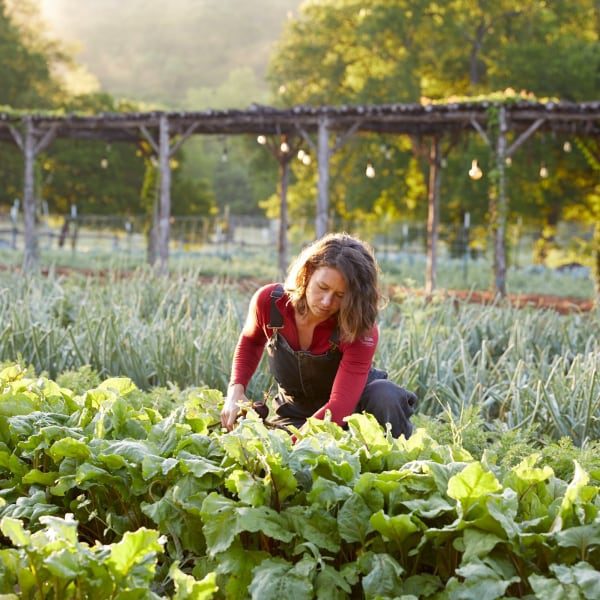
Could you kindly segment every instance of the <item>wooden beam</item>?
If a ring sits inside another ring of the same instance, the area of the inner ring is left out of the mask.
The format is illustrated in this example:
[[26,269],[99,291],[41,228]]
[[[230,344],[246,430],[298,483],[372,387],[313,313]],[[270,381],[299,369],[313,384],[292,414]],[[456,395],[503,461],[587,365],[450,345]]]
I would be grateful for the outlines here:
[[46,132],[42,138],[38,142],[35,147],[35,155],[36,155],[45,150],[51,143],[54,139],[59,128],[59,123],[54,123]]
[[525,131],[521,134],[505,152],[505,157],[509,157],[536,131],[544,124],[546,118],[539,118]]
[[473,127],[479,134],[487,146],[491,146],[492,145],[490,140],[487,134],[476,119],[472,118],[470,122]]
[[141,125],[139,129],[143,136],[150,145],[153,150],[157,156],[160,155],[160,150],[159,146],[154,139],[151,134],[145,126]]
[[23,268],[24,272],[30,272],[37,266],[38,260],[38,249],[35,220],[35,201],[34,178],[35,150],[35,138],[33,121],[29,115],[24,118],[24,137],[23,141],[24,151],[24,181],[23,202],[24,224],[24,245]]
[[329,135],[328,128],[329,122],[327,116],[323,116],[319,121],[317,154],[318,166],[318,183],[315,228],[316,239],[319,239],[327,233],[328,227],[328,221],[329,199],[328,195],[329,183],[329,162],[330,158]]
[[159,130],[159,163],[160,185],[160,199],[158,237],[158,269],[161,274],[166,274],[168,270],[170,217],[171,203],[170,191],[171,181],[169,135],[169,121],[167,115],[163,114],[160,119]]
[[8,124],[8,128],[15,142],[22,152],[25,152],[23,137],[19,131],[13,126]]
[[426,294],[429,295],[435,290],[436,284],[437,258],[437,249],[439,222],[440,188],[441,186],[441,163],[440,140],[438,137],[434,137],[431,142],[429,158],[428,208],[427,229],[427,253],[426,266],[425,289]]
[[188,127],[186,131],[182,134],[178,141],[174,144],[170,151],[170,156],[173,157],[180,148],[185,141],[193,134],[195,130],[199,127],[200,123],[199,120]]

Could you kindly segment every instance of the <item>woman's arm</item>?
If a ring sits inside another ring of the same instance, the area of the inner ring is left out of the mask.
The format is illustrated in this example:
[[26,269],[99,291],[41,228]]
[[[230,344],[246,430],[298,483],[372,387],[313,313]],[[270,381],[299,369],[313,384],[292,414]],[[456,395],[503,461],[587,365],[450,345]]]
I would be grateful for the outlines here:
[[352,414],[364,389],[378,341],[378,330],[375,326],[370,333],[345,346],[341,346],[343,354],[333,385],[329,401],[312,415],[316,418],[323,419],[327,410],[331,411],[331,419],[340,426],[344,426],[344,418]]

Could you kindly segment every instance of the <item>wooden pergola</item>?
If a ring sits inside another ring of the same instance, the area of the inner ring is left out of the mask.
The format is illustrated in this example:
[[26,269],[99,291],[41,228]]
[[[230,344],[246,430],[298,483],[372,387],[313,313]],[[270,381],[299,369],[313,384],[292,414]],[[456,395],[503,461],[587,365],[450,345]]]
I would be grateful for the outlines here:
[[297,106],[285,109],[253,104],[245,110],[182,112],[104,113],[91,116],[0,113],[0,141],[18,145],[24,156],[24,180],[23,201],[25,238],[24,269],[30,269],[37,262],[37,245],[35,231],[34,167],[36,156],[57,139],[102,140],[108,142],[148,143],[156,155],[160,176],[158,231],[158,265],[160,270],[167,271],[169,233],[171,172],[169,160],[191,135],[230,135],[253,134],[270,149],[280,165],[281,217],[279,241],[279,263],[282,270],[287,262],[287,186],[290,162],[299,143],[306,143],[316,153],[318,164],[318,186],[316,200],[315,237],[320,237],[328,231],[329,158],[351,135],[368,132],[411,136],[415,148],[426,148],[429,165],[426,290],[430,293],[435,287],[437,232],[439,219],[441,164],[441,143],[443,139],[455,140],[466,134],[476,132],[491,149],[498,175],[490,204],[491,226],[494,237],[494,270],[496,292],[506,294],[505,232],[507,213],[505,165],[508,158],[530,137],[539,130],[578,136],[600,136],[600,101],[580,103],[514,101],[498,102],[463,102],[439,104],[394,104],[351,106]]

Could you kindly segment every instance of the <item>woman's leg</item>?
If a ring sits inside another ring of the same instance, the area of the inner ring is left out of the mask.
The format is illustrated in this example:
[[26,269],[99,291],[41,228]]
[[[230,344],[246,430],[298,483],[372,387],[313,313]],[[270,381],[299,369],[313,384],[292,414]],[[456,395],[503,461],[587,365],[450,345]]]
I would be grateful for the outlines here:
[[410,419],[416,408],[417,398],[415,394],[386,379],[377,379],[367,384],[354,412],[366,412],[371,413],[384,428],[386,423],[390,423],[392,435],[396,437],[403,435],[409,439],[413,429]]

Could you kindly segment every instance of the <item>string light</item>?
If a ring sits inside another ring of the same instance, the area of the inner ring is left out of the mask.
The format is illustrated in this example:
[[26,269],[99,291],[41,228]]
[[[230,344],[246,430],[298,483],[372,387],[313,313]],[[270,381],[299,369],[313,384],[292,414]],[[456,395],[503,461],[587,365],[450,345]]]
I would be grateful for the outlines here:
[[366,167],[365,174],[368,178],[374,178],[376,174],[373,164],[369,160]]
[[257,138],[257,143],[261,145],[265,145],[267,141],[266,136],[262,135],[259,135]]
[[483,173],[480,167],[479,167],[477,159],[473,159],[472,162],[471,167],[468,173],[470,178],[474,180],[479,180],[483,175]]
[[512,158],[510,157],[508,157],[505,159],[505,163],[507,167],[510,167],[512,164]]
[[307,166],[311,164],[312,160],[309,154],[305,153],[302,159],[302,163]]
[[221,162],[225,163],[228,162],[228,152],[227,147],[224,147],[222,153],[221,158]]
[[566,140],[563,145],[563,151],[567,153],[570,153],[572,150],[572,146],[569,140]]
[[289,153],[290,149],[289,145],[285,136],[282,136],[282,140],[280,146],[280,151],[285,154]]
[[101,168],[106,169],[108,166],[108,161],[106,158],[102,158],[100,162],[100,164]]
[[543,162],[540,167],[539,176],[544,179],[548,177],[549,173],[547,168]]
[[304,157],[306,154],[304,150],[302,149],[300,149],[297,154],[297,156],[298,160],[303,161]]

